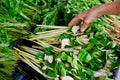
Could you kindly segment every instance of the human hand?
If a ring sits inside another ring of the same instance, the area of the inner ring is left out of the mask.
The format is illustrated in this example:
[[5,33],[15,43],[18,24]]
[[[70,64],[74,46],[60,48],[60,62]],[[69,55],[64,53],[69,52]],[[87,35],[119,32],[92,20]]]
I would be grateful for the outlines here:
[[83,32],[87,29],[87,28],[89,24],[90,23],[96,18],[101,16],[101,14],[99,12],[99,6],[97,6],[95,7],[90,9],[83,12],[81,12],[69,22],[68,26],[79,25],[81,25],[80,29],[82,33]]

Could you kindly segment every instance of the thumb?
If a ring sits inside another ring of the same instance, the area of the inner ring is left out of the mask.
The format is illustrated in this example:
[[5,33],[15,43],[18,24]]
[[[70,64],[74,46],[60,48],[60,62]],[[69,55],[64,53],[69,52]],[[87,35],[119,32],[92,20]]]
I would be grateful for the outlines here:
[[88,25],[88,23],[83,23],[80,29],[81,31],[82,32],[83,32],[87,29]]

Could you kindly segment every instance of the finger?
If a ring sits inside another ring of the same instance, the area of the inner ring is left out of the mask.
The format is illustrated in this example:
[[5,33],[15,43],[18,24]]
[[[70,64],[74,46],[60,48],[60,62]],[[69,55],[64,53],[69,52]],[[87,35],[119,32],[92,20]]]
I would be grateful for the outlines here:
[[77,16],[75,17],[69,22],[68,26],[71,26],[79,24],[81,21]]
[[83,23],[83,24],[80,29],[81,32],[83,32],[87,29],[88,25],[87,23]]
[[85,12],[81,12],[69,22],[68,26],[71,26],[76,25],[81,23],[81,20],[82,22],[85,18],[87,13],[87,11],[83,11]]
[[88,15],[84,21],[80,29],[81,29],[81,32],[84,32],[87,28],[89,24],[90,23],[96,18],[91,15]]

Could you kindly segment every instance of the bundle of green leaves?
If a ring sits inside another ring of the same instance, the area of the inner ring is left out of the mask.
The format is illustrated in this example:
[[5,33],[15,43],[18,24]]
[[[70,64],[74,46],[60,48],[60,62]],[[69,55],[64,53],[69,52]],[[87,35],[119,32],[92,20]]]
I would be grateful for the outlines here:
[[95,78],[96,77],[104,77],[104,79],[107,79],[111,73],[110,71],[114,68],[120,64],[118,64],[113,66],[113,65],[116,59],[117,62],[117,58],[115,55],[115,50],[117,50],[119,48],[114,41],[112,41],[107,38],[106,31],[104,27],[96,26],[90,26],[94,29],[88,28],[88,30],[84,33],[80,33],[80,31],[78,31],[75,34],[70,31],[74,28],[68,28],[59,27],[58,29],[52,28],[52,30],[49,26],[47,27],[51,29],[46,30],[48,31],[40,32],[35,33],[37,34],[32,34],[29,39],[31,41],[37,44],[38,45],[32,45],[32,47],[22,46],[17,47],[19,48],[15,48],[16,52],[16,53],[22,61],[26,63],[30,66],[35,70],[45,77],[46,79],[50,80],[62,78],[60,79],[65,80],[69,80],[67,79],[74,80],[81,80],[79,79],[86,80],[90,80]]

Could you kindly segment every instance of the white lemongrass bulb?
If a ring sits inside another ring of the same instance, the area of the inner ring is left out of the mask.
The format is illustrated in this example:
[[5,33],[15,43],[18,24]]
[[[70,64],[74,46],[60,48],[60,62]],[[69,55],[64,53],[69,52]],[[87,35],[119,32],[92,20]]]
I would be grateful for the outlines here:
[[68,39],[62,39],[61,42],[61,49],[64,49],[66,45],[70,45],[70,40]]
[[73,34],[76,34],[79,29],[79,26],[73,26],[72,29]]
[[60,78],[62,79],[60,80],[75,80],[71,77],[69,76],[65,76]]
[[44,60],[46,60],[50,63],[54,62],[53,61],[53,55],[45,55]]

